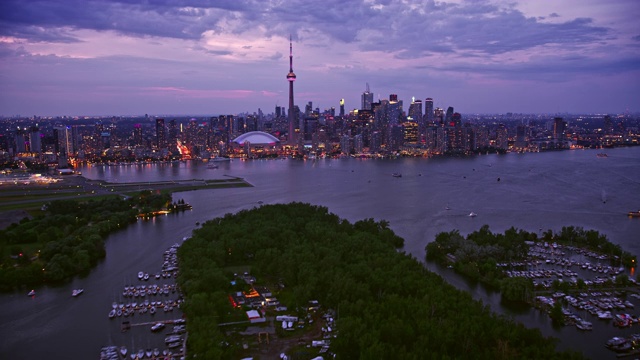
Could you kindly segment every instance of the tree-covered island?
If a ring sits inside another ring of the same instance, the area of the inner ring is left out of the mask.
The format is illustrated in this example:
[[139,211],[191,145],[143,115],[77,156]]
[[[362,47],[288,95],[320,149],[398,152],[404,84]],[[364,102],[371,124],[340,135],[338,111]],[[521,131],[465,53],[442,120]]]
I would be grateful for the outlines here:
[[[313,319],[309,304],[317,304],[334,318],[332,335],[325,340],[331,352],[341,359],[451,359],[460,358],[489,359],[524,359],[581,358],[580,353],[556,352],[555,340],[543,337],[538,329],[532,329],[491,312],[488,307],[448,284],[439,276],[430,272],[414,257],[398,251],[403,245],[403,240],[394,234],[385,221],[363,220],[352,223],[328,212],[327,208],[299,203],[284,205],[266,205],[208,221],[183,243],[178,252],[180,271],[178,282],[185,296],[183,307],[188,329],[187,357],[191,359],[224,359],[254,356],[261,358],[256,348],[263,344],[261,335],[241,335],[247,328],[247,311],[252,309],[266,318],[264,325],[274,324],[277,316],[281,314],[303,319]],[[285,350],[293,359],[298,352],[310,359],[319,348],[307,347],[304,334],[314,328],[310,320],[289,332],[279,331],[271,340],[270,346],[292,337],[300,341]],[[270,289],[269,294],[278,299],[280,307],[248,301],[242,305],[234,300],[236,294],[248,299],[261,287]]]
[[133,196],[123,197],[115,195],[99,199],[85,201],[71,200],[58,200],[50,202],[44,209],[43,213],[31,219],[26,218],[0,231],[0,291],[8,291],[26,286],[30,287],[45,284],[59,284],[70,279],[74,276],[85,274],[97,264],[105,255],[104,241],[107,235],[136,221],[140,217],[152,216],[160,212],[182,211],[190,207],[182,201],[171,203],[171,193],[144,191]]

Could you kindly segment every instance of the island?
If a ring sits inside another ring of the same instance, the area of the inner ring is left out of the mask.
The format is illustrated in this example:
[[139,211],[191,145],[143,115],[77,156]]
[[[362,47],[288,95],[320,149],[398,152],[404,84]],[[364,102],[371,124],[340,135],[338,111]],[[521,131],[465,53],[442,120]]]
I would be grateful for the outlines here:
[[420,261],[401,251],[404,241],[392,231],[385,220],[365,219],[352,223],[329,212],[327,208],[300,203],[261,206],[207,221],[177,250],[181,270],[177,280],[184,295],[183,311],[188,321],[187,357],[193,358],[219,359],[253,357],[277,358],[281,354],[294,358],[312,358],[324,353],[326,357],[391,359],[402,358],[466,358],[471,354],[478,359],[543,358],[547,359],[582,358],[578,352],[556,352],[555,340],[542,336],[540,332],[495,314],[467,293],[457,290],[439,276],[427,270]]

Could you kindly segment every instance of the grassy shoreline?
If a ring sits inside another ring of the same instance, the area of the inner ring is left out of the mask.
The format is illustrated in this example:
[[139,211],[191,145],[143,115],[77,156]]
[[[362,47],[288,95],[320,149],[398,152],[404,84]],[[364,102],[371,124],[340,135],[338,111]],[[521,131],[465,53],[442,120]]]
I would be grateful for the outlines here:
[[3,185],[0,189],[0,212],[20,210],[24,210],[28,212],[39,211],[42,205],[52,201],[64,199],[100,199],[113,196],[130,196],[142,190],[162,191],[170,193],[206,189],[218,189],[242,187],[249,187],[253,186],[242,178],[231,177],[227,179],[208,180],[202,179],[196,179],[173,181],[136,182],[118,183],[92,180],[79,176],[64,178],[59,183],[45,184],[11,185]]

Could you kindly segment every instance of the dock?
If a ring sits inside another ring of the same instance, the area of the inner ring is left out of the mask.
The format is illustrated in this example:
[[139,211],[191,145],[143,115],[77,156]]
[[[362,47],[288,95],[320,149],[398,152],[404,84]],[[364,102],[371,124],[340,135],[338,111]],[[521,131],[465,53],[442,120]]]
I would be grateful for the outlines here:
[[135,323],[131,323],[127,321],[122,322],[122,327],[123,331],[125,331],[135,326],[151,326],[158,323],[169,324],[173,324],[177,321],[181,321],[183,319],[179,318],[181,319],[173,319],[156,321],[148,322]]

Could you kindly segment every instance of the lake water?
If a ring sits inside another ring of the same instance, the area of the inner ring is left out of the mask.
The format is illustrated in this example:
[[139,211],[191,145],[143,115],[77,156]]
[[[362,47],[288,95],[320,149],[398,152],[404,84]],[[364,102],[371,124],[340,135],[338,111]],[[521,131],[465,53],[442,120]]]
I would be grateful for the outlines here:
[[[218,169],[209,169],[205,163],[189,162],[144,165],[90,166],[80,169],[85,177],[116,182],[205,179],[219,179],[229,176],[242,177],[255,186],[249,188],[202,190],[175,194],[174,199],[182,199],[193,205],[193,211],[159,218],[149,222],[139,222],[109,237],[107,241],[107,258],[86,277],[59,288],[40,288],[35,298],[28,298],[24,292],[0,296],[2,335],[0,339],[0,358],[22,359],[49,358],[85,359],[97,358],[101,345],[112,344],[144,348],[154,345],[146,328],[121,335],[118,321],[112,321],[105,316],[125,283],[132,282],[139,270],[154,272],[160,269],[163,250],[190,234],[196,223],[266,203],[306,202],[327,207],[332,212],[351,221],[369,218],[388,220],[392,229],[406,240],[404,251],[423,261],[426,246],[439,232],[457,229],[464,234],[474,231],[487,223],[493,232],[502,232],[512,226],[529,231],[559,230],[562,226],[571,225],[597,230],[628,251],[640,256],[640,220],[626,217],[627,211],[640,209],[640,147],[607,150],[608,158],[595,157],[600,150],[563,151],[531,154],[484,155],[467,158],[450,158],[379,160],[368,159],[262,160],[221,162]],[[538,327],[546,335],[560,338],[559,348],[581,350],[593,358],[615,358],[615,354],[604,349],[604,341],[613,336],[633,334],[634,328],[622,330],[594,321],[594,332],[580,333],[573,327],[554,329],[545,315],[533,310],[508,308],[500,304],[500,295],[466,281],[449,271],[432,264],[426,265],[455,286],[469,292],[495,310],[533,327]],[[84,287],[86,293],[78,298],[70,298],[71,288]],[[393,177],[391,173],[401,173],[403,177]],[[474,211],[478,217],[468,217]]]

